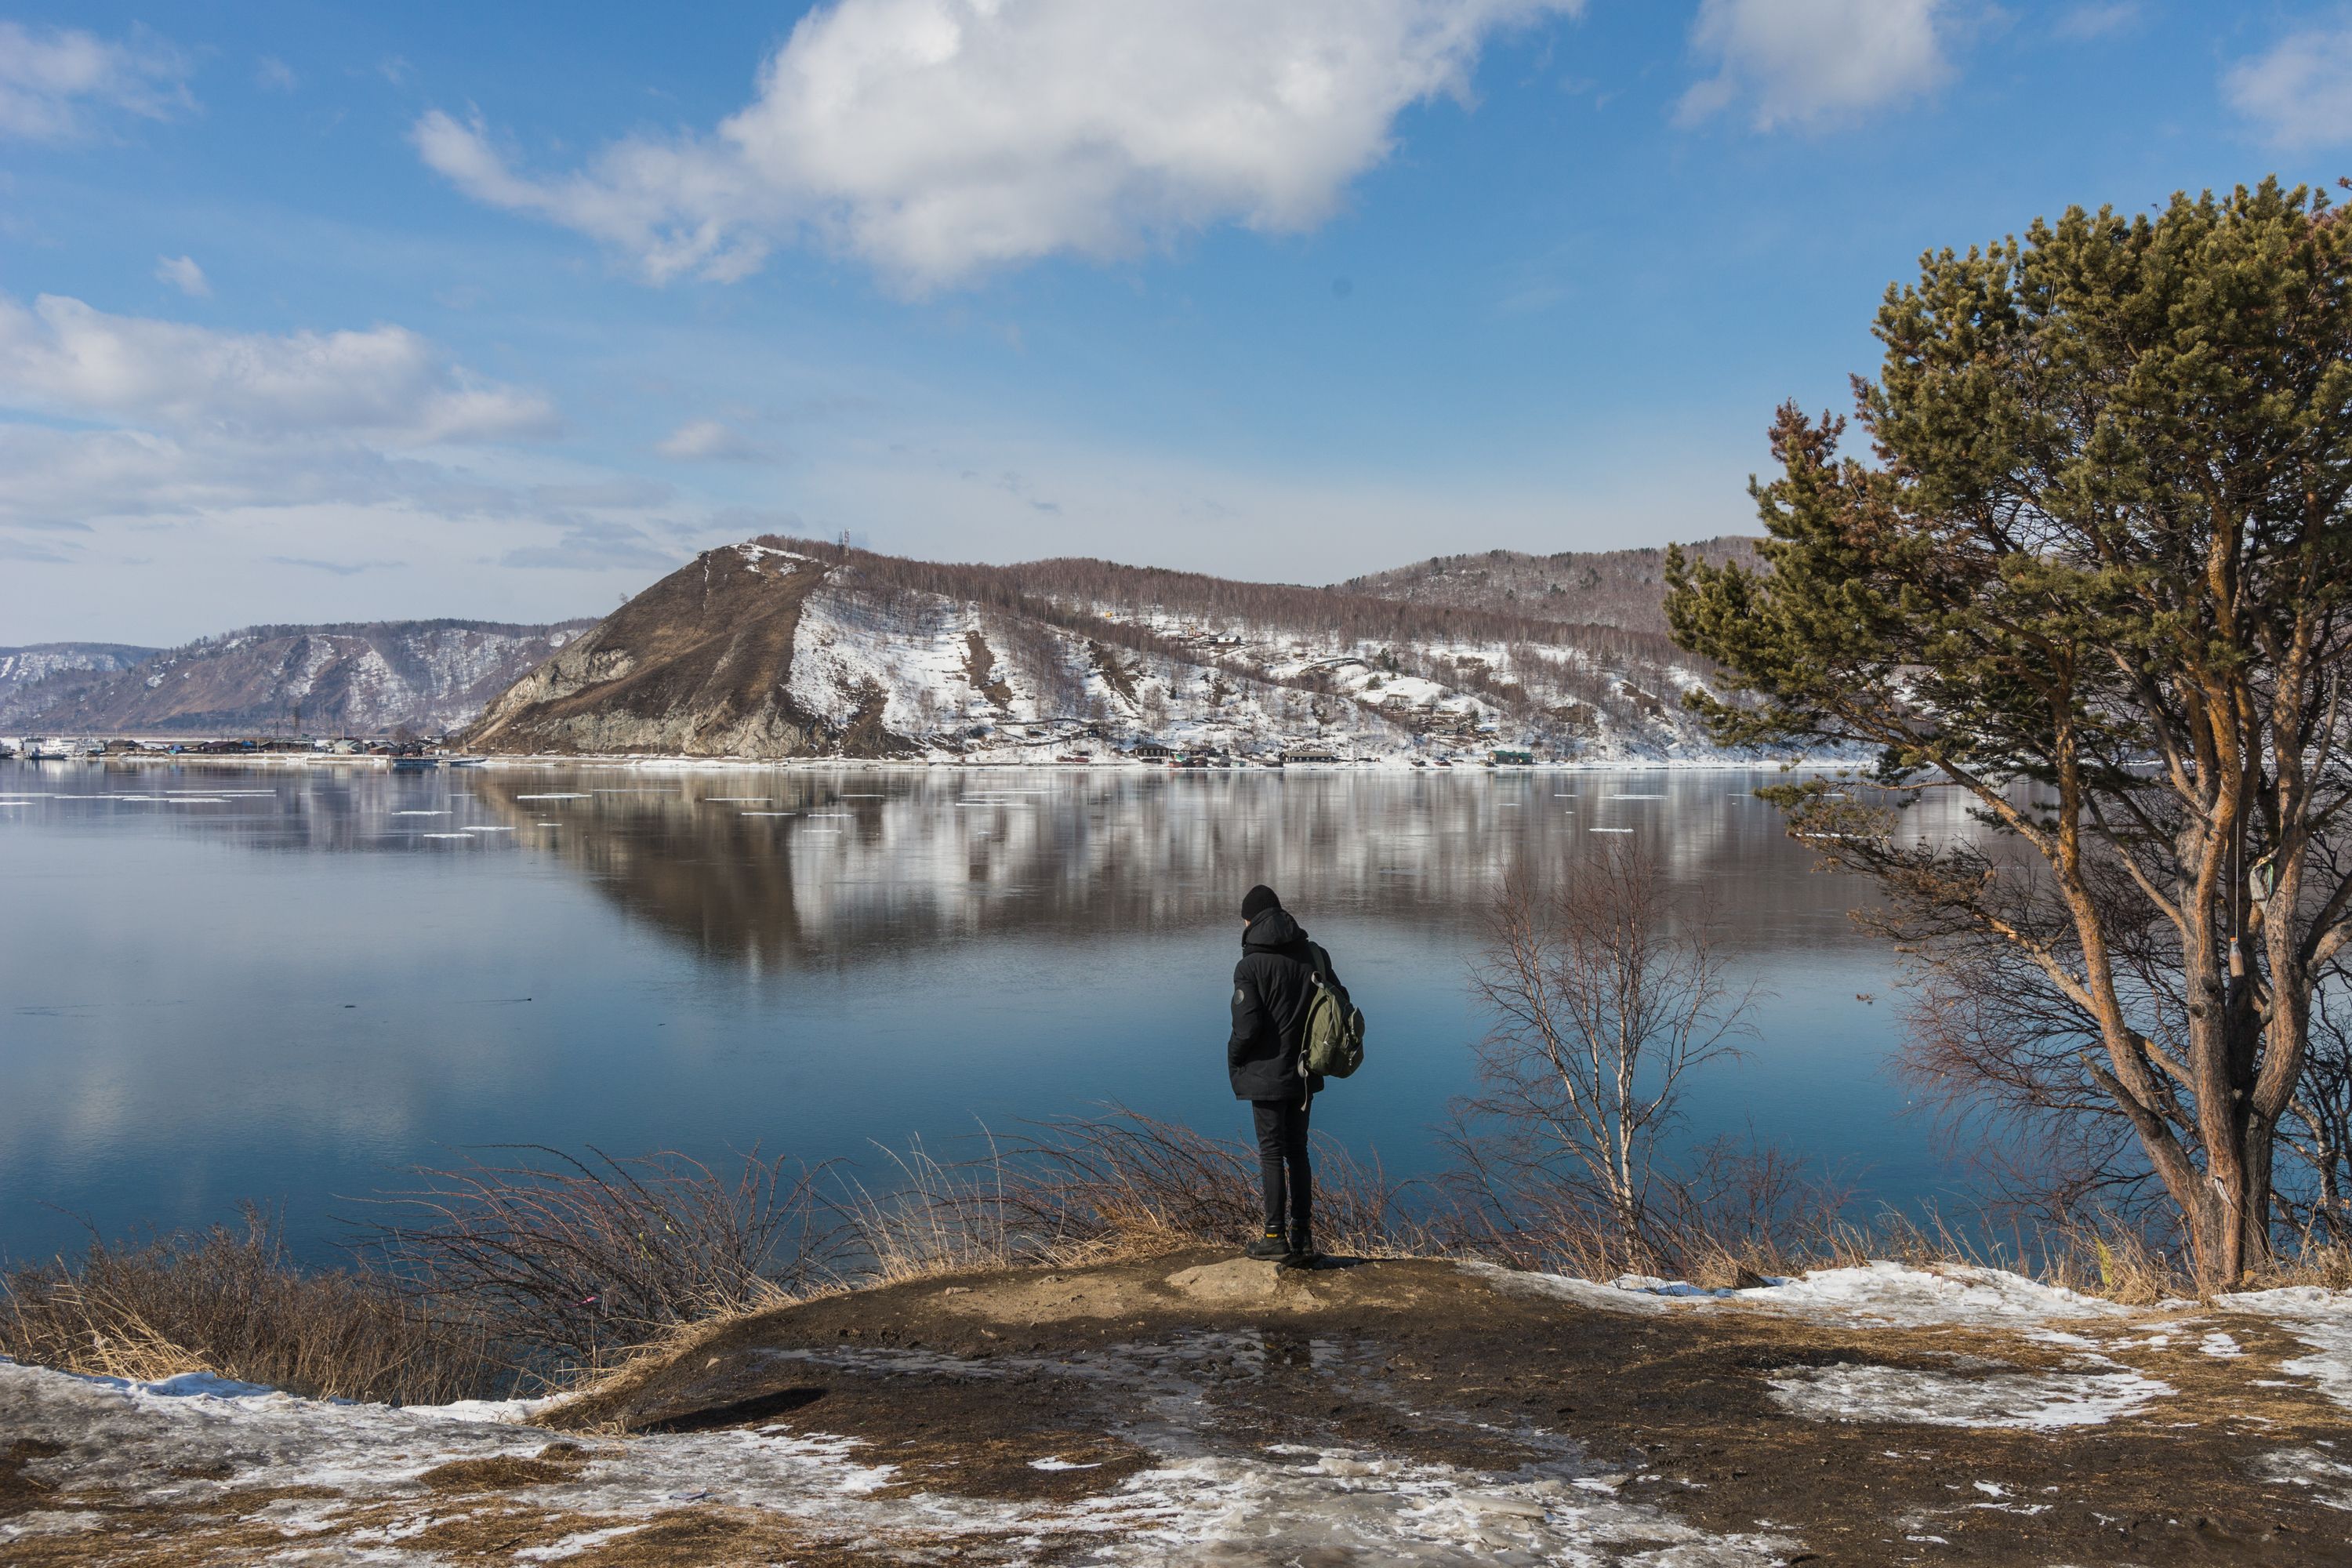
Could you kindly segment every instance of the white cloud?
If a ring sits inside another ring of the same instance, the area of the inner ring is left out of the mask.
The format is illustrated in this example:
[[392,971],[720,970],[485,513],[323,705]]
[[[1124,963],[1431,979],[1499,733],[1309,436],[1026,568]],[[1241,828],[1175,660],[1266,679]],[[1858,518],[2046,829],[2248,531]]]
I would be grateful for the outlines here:
[[2312,28],[2288,35],[2265,53],[2238,62],[2226,72],[2221,84],[2225,99],[2238,113],[2259,127],[2273,145],[2293,149],[2336,146],[2352,142],[2352,24],[2330,28]]
[[209,298],[212,291],[209,282],[199,265],[185,255],[177,258],[159,257],[154,275],[159,280],[171,284],[192,298]]
[[299,79],[295,72],[283,60],[272,56],[263,56],[257,62],[254,78],[256,84],[266,89],[287,93],[294,92],[299,85]]
[[760,449],[739,431],[720,422],[706,419],[690,421],[679,426],[657,445],[656,449],[661,456],[684,460],[741,459],[761,456]]
[[1714,75],[1690,88],[1680,102],[1677,119],[1687,125],[1742,104],[1757,130],[1822,126],[1929,90],[1946,77],[1944,0],[1703,0],[1691,37],[1695,49],[1716,67]]
[[152,319],[107,314],[74,299],[44,295],[30,309],[0,295],[0,405],[43,413],[104,418],[182,431],[209,431],[249,437],[341,434],[394,447],[504,439],[551,434],[558,424],[552,406],[537,395],[482,379],[450,363],[419,335],[394,325],[325,333],[233,333]]
[[1430,98],[1464,95],[1479,49],[1498,27],[1546,15],[1576,13],[1580,0],[836,0],[805,16],[761,69],[755,100],[707,134],[614,142],[577,172],[545,178],[518,172],[479,121],[429,111],[411,133],[424,161],[477,200],[549,219],[614,246],[655,282],[688,273],[725,281],[756,271],[773,245],[811,237],[862,258],[907,288],[929,289],[1051,255],[1118,258],[1221,222],[1273,232],[1308,229],[1333,212],[1349,183],[1389,154],[1399,111]]
[[194,107],[184,83],[188,67],[175,49],[140,28],[123,41],[111,41],[79,29],[32,29],[16,22],[0,21],[0,135],[52,142],[88,133],[92,110],[108,110],[159,121]]
[[2143,8],[2138,0],[2109,0],[2105,3],[2091,3],[2074,5],[2061,15],[2053,27],[2053,36],[2064,41],[2087,42],[2115,35],[2134,27],[2142,19]]

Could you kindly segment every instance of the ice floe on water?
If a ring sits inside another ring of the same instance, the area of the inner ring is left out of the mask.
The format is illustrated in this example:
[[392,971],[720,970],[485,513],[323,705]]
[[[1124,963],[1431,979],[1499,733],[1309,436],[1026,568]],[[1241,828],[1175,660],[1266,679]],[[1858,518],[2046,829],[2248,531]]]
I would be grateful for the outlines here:
[[2177,1392],[2168,1384],[2135,1372],[2005,1372],[1977,1375],[1880,1365],[1833,1365],[1793,1370],[1769,1379],[1772,1400],[1789,1413],[1816,1420],[1894,1422],[1940,1426],[2048,1428],[2099,1425],[2140,1412],[2154,1401]]

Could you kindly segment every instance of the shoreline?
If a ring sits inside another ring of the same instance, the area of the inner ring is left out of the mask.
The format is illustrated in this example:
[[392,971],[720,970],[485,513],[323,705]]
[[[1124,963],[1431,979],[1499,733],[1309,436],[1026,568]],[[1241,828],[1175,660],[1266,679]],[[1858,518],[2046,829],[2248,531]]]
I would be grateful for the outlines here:
[[[1185,768],[1161,762],[1104,759],[1084,763],[1045,760],[928,758],[918,760],[831,757],[761,758],[622,753],[537,753],[495,754],[453,753],[426,759],[436,769],[449,769],[452,755],[466,759],[457,767],[493,769],[563,767],[733,771],[843,771],[913,773],[943,771],[1017,771],[1083,773],[1098,771],[1200,774],[1353,773],[1372,772],[1446,776],[1574,773],[1837,773],[1863,767],[1862,760],[1811,757],[1781,759],[1667,758],[1552,761],[1521,763],[1467,763],[1415,768],[1409,757],[1388,757],[1332,763],[1293,763],[1276,766],[1251,761],[1223,767]],[[359,767],[389,772],[394,759],[385,756],[257,751],[250,753],[130,752],[58,759],[0,758],[30,768],[73,768],[94,764]]]

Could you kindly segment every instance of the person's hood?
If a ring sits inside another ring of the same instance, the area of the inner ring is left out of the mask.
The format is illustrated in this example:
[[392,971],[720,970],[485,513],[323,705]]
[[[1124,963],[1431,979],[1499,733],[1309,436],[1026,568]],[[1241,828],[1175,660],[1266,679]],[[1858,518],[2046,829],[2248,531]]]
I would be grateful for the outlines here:
[[1307,933],[1285,909],[1277,908],[1261,912],[1247,927],[1242,939],[1244,949],[1279,949],[1303,939]]

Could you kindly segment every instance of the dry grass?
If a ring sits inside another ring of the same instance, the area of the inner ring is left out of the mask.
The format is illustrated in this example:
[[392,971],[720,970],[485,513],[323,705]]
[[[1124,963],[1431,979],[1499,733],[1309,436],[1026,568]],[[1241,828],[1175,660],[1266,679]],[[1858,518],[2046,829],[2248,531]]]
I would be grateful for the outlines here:
[[[244,1226],[110,1247],[0,1277],[0,1355],[77,1372],[147,1381],[201,1369],[308,1395],[423,1403],[594,1383],[629,1365],[675,1358],[744,1316],[863,1286],[975,1269],[1077,1266],[1244,1240],[1260,1225],[1255,1148],[1123,1110],[1027,1129],[966,1162],[940,1162],[919,1145],[891,1158],[889,1184],[878,1190],[749,1156],[730,1174],[672,1155],[576,1162],[547,1150],[517,1163],[426,1173],[423,1188],[386,1198],[398,1220],[373,1231],[366,1268],[312,1270],[295,1266],[265,1216],[248,1210]],[[1319,1237],[1329,1250],[1360,1256],[1475,1258],[1594,1279],[1659,1271],[1717,1289],[1882,1258],[1925,1267],[1993,1266],[2130,1304],[2195,1295],[2179,1256],[2111,1215],[1995,1241],[1986,1219],[1954,1226],[1934,1213],[1849,1223],[1843,1192],[1767,1158],[1725,1156],[1658,1217],[1640,1256],[1629,1255],[1614,1219],[1561,1191],[1495,1192],[1470,1179],[1415,1187],[1318,1142],[1316,1163]],[[2305,1245],[2247,1283],[2352,1289],[2352,1247]]]
[[422,1186],[376,1200],[376,1212],[392,1216],[368,1232],[364,1245],[411,1298],[478,1319],[523,1363],[549,1384],[563,1384],[681,1325],[768,1309],[826,1279],[834,1233],[813,1172],[751,1152],[729,1175],[673,1152],[618,1160],[592,1148],[586,1160],[539,1146],[518,1146],[516,1163],[421,1171]]
[[[990,1138],[986,1153],[969,1162],[942,1163],[919,1146],[891,1157],[899,1181],[880,1194],[853,1185],[845,1206],[857,1273],[879,1283],[974,1268],[1044,1265],[1066,1266],[1160,1254],[1201,1243],[1241,1242],[1263,1225],[1256,1149],[1123,1110],[1107,1115],[1031,1126],[1011,1141]],[[1318,1240],[1328,1249],[1364,1256],[1424,1255],[1447,1250],[1437,1228],[1413,1216],[1404,1200],[1408,1187],[1326,1141],[1318,1141],[1314,1162]]]
[[199,1370],[310,1395],[432,1404],[497,1390],[511,1381],[511,1368],[484,1324],[434,1310],[394,1289],[380,1276],[345,1270],[305,1271],[293,1267],[274,1227],[259,1211],[247,1209],[242,1230],[225,1227],[128,1246],[92,1245],[81,1259],[16,1269],[0,1281],[0,1352],[18,1360],[87,1373],[148,1381]]

